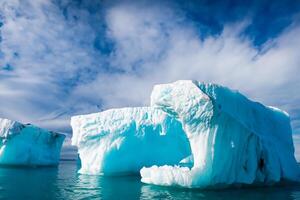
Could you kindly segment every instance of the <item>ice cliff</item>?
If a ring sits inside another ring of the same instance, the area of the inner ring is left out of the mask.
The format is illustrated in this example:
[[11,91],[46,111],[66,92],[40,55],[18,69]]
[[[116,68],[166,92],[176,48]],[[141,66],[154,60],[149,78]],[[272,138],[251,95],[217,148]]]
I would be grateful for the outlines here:
[[36,166],[57,165],[59,161],[61,147],[65,137],[64,135],[45,130],[29,124],[24,124],[14,121],[0,118],[0,165],[13,165]]
[[294,157],[294,149],[290,121],[288,114],[276,108],[268,107],[248,99],[238,92],[215,84],[206,84],[195,81],[178,81],[170,84],[156,85],[151,93],[151,107],[114,109],[95,114],[78,116],[73,117],[71,121],[73,129],[73,144],[78,146],[82,167],[80,173],[99,174],[113,174],[140,171],[142,182],[160,185],[175,185],[185,187],[195,187],[199,188],[216,187],[239,184],[270,184],[283,180],[300,181],[299,168]]

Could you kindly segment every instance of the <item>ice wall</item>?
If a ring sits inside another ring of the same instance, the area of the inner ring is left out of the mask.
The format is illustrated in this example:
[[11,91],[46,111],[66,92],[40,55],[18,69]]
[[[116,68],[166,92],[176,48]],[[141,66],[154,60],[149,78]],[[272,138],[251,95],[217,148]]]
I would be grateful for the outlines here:
[[24,165],[28,166],[45,165],[57,165],[59,161],[61,147],[65,137],[64,135],[45,130],[29,124],[25,125],[15,121],[0,118],[0,165]]
[[147,107],[138,107],[136,108],[131,108],[113,109],[98,113],[91,114],[72,117],[71,122],[73,130],[72,144],[77,146],[81,162],[81,166],[80,173],[91,174],[102,174],[109,175],[138,173],[143,166],[162,165],[168,164],[171,165],[177,164],[184,158],[190,155],[190,146],[185,134],[179,121],[169,116],[164,112],[160,110]]

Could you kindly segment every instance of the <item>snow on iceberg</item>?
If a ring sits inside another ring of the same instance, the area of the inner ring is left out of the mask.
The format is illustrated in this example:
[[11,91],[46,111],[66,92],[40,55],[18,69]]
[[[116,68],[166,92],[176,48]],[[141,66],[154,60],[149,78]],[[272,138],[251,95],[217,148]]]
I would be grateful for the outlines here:
[[171,84],[158,85],[154,87],[151,97],[151,106],[162,110],[180,121],[189,140],[194,163],[192,168],[173,166],[154,166],[149,168],[145,167],[141,169],[142,182],[160,185],[174,185],[186,187],[196,187],[201,188],[217,186],[220,187],[233,184],[270,184],[284,179],[294,181],[300,181],[299,168],[294,157],[294,149],[289,116],[284,112],[274,108],[264,106],[259,103],[251,101],[239,93],[218,85],[201,83],[194,81],[178,81]]
[[131,108],[113,109],[98,113],[83,115],[72,117],[71,122],[73,130],[72,144],[77,146],[79,155],[81,162],[81,166],[80,173],[89,174],[103,174],[108,175],[138,173],[143,166],[162,165],[173,165],[177,164],[184,158],[190,155],[190,147],[180,122],[166,113],[158,109],[154,109],[149,107],[139,107],[135,108]]
[[142,182],[160,185],[171,185],[202,188],[211,187],[222,187],[234,184],[271,184],[283,179],[294,181],[300,180],[299,168],[294,157],[294,149],[290,124],[290,120],[288,114],[276,108],[268,107],[256,102],[251,101],[238,92],[215,84],[206,84],[195,81],[179,81],[169,84],[156,85],[151,92],[151,107],[113,109],[98,113],[72,117],[71,122],[73,130],[72,144],[78,147],[82,166],[79,173],[94,174],[111,174],[128,173],[140,171]]
[[45,130],[29,124],[25,125],[15,121],[0,118],[0,165],[15,165],[38,166],[53,165],[57,165],[59,161],[61,147],[65,137],[64,135]]

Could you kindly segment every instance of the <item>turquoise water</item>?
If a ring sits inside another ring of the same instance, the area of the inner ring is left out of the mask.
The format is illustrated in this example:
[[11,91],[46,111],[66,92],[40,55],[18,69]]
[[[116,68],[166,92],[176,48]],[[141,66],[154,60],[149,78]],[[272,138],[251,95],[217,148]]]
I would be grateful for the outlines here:
[[164,199],[207,199],[212,200],[231,199],[235,200],[250,199],[248,200],[268,199],[272,200],[281,199],[296,199],[300,200],[300,185],[293,185],[277,187],[238,189],[232,189],[209,191],[161,187],[143,184],[138,176],[108,177],[81,175],[76,173],[77,167],[75,161],[62,161],[57,168],[0,168],[0,199],[46,199],[70,199],[74,200],[79,199]]

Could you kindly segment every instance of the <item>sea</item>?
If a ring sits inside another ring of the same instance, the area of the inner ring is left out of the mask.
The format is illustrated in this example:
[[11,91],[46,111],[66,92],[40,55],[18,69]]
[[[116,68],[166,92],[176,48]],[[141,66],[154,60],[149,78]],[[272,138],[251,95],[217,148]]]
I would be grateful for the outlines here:
[[244,188],[209,190],[191,189],[187,189],[172,187],[166,187],[144,184],[140,182],[140,176],[121,176],[107,177],[91,175],[83,175],[77,173],[78,167],[76,161],[61,161],[58,167],[40,167],[34,168],[22,167],[0,167],[0,199],[25,200],[69,199],[72,200],[107,199],[111,200],[118,199],[122,200],[147,199],[179,199],[177,200],[192,199],[222,200],[226,199],[235,200],[257,200],[261,199],[266,200],[300,200],[300,184],[287,184],[279,186],[275,186],[251,188]]

